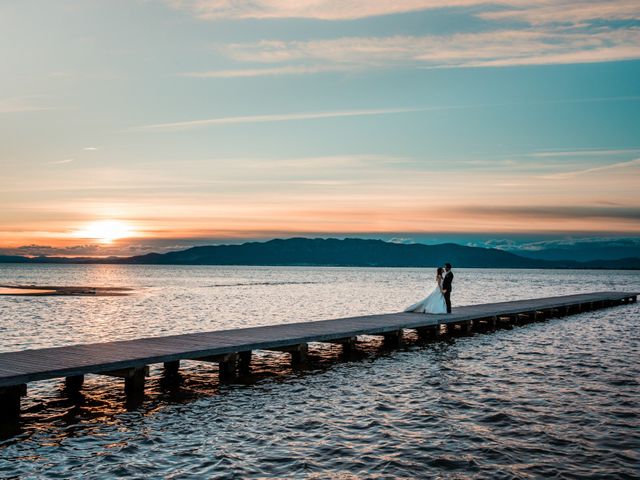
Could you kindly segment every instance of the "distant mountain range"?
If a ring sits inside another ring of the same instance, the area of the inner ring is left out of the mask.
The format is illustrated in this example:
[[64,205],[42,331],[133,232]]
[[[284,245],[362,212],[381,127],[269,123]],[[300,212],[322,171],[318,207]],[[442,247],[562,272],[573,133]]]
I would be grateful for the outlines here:
[[434,245],[393,243],[380,240],[291,238],[287,239],[276,239],[265,242],[252,242],[236,245],[202,246],[163,254],[155,253],[130,257],[89,258],[0,256],[0,263],[80,263],[111,264],[201,265],[300,266],[413,267],[434,267],[449,261],[454,267],[481,268],[546,268],[609,269],[640,269],[640,258],[634,257],[614,260],[608,259],[580,262],[573,260],[551,260],[527,257],[497,249],[464,246],[452,243]]
[[546,245],[538,250],[508,250],[519,255],[537,259],[550,260],[573,260],[577,261],[604,260],[616,260],[622,258],[640,258],[640,242],[636,239],[622,239],[618,240],[591,242],[576,242],[571,244],[551,247]]

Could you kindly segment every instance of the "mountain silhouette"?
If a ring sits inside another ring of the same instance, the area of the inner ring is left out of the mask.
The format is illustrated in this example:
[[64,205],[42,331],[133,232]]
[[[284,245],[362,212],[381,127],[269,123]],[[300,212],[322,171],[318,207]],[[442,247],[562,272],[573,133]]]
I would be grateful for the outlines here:
[[0,256],[0,262],[11,263],[100,263],[123,264],[193,265],[303,266],[407,267],[435,267],[449,261],[454,267],[481,268],[577,268],[640,269],[640,258],[613,260],[597,260],[586,262],[579,262],[571,260],[544,260],[525,257],[497,249],[471,247],[450,243],[434,245],[393,243],[380,240],[371,240],[352,238],[343,239],[299,238],[285,239],[276,239],[264,242],[252,242],[236,245],[202,246],[163,254],[155,253],[130,257],[86,258]]

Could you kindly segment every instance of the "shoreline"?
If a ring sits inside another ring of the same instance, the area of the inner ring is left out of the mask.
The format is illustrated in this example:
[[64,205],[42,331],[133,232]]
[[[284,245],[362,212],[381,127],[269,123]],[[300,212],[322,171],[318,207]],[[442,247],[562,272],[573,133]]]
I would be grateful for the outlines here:
[[0,296],[126,296],[132,293],[133,289],[126,287],[102,287],[80,286],[49,286],[27,285],[18,285],[2,284],[0,287]]

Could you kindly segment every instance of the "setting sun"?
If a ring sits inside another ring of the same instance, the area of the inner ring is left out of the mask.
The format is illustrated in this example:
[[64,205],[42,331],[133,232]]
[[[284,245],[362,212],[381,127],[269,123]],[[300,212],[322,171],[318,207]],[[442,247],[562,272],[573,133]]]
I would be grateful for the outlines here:
[[130,237],[134,235],[134,229],[129,225],[124,222],[115,220],[105,220],[89,223],[83,228],[75,232],[73,236],[88,239],[95,239],[103,243],[110,243],[115,240]]

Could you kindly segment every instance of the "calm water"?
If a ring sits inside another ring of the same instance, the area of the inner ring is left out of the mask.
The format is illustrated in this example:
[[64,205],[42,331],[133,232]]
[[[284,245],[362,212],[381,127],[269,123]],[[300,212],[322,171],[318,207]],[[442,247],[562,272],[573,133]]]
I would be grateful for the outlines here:
[[[123,406],[122,387],[117,379],[88,376],[82,402],[70,402],[61,393],[59,380],[30,384],[22,434],[0,442],[0,478],[212,478],[280,477],[291,478],[638,478],[640,462],[640,337],[637,326],[640,307],[634,304],[501,331],[428,344],[413,343],[401,350],[386,351],[372,338],[361,344],[359,358],[343,359],[337,348],[312,345],[310,369],[292,373],[285,354],[267,353],[257,356],[253,375],[241,384],[218,386],[215,366],[185,361],[183,386],[178,392],[162,389],[160,369],[152,369],[147,400],[142,408],[128,413]],[[415,269],[187,267],[133,266],[0,266],[0,283],[113,286],[136,287],[137,293],[128,297],[0,297],[0,351],[279,323],[400,310],[426,293],[433,272]],[[640,272],[458,270],[452,300],[458,305],[601,290],[640,290]]]

